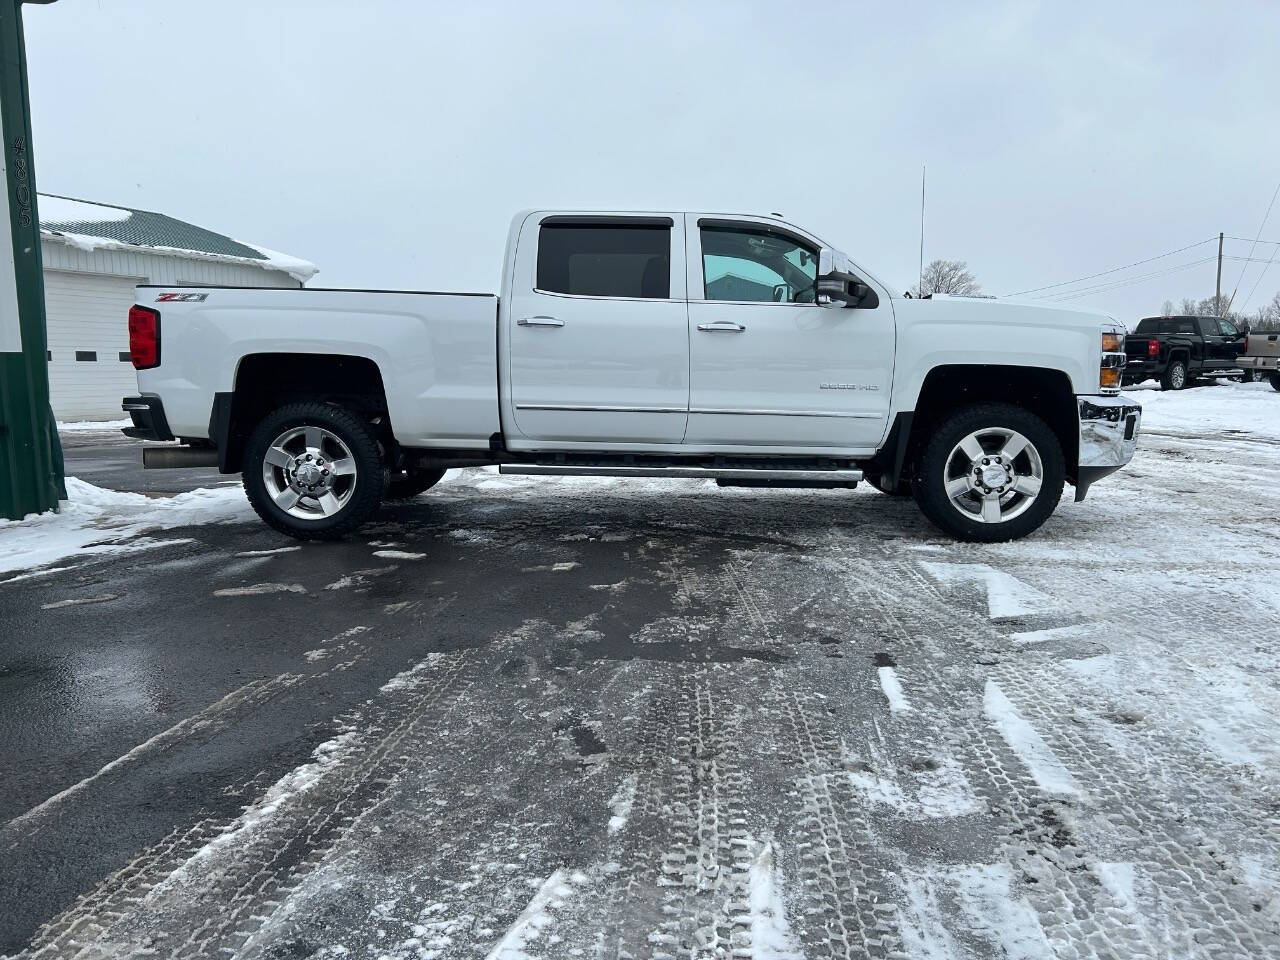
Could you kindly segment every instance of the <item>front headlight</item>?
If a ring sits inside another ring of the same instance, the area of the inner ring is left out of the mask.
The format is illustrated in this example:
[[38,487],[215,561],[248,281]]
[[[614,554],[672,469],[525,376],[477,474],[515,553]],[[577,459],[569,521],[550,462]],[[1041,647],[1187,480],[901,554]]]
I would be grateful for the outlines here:
[[1124,334],[1114,330],[1102,330],[1101,335],[1101,355],[1099,377],[1100,391],[1105,394],[1116,394],[1120,392],[1122,371],[1127,362],[1124,346]]

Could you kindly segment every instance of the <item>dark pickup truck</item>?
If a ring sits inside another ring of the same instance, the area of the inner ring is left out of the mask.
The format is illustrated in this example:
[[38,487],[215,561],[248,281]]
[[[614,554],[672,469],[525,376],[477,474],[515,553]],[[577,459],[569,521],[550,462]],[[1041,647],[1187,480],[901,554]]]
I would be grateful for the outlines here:
[[1155,378],[1159,380],[1163,389],[1180,390],[1197,378],[1240,376],[1242,372],[1238,358],[1246,349],[1246,332],[1239,329],[1230,321],[1219,317],[1189,316],[1144,317],[1125,341],[1126,363],[1122,376],[1123,385],[1128,385]]

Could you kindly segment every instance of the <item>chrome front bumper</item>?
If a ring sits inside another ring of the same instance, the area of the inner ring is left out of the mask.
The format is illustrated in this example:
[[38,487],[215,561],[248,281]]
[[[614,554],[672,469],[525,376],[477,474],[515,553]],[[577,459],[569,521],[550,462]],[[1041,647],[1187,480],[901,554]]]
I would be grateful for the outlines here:
[[1078,475],[1076,485],[1076,501],[1083,500],[1091,484],[1128,463],[1134,454],[1141,423],[1141,406],[1132,398],[1122,394],[1117,396],[1094,396],[1078,397],[1079,435]]

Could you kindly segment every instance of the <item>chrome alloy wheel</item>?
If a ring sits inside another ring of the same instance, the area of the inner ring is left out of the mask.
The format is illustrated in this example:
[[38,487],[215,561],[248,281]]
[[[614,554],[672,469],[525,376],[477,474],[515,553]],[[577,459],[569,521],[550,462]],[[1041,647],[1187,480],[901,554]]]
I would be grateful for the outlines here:
[[1187,374],[1185,366],[1179,363],[1174,366],[1170,373],[1170,380],[1171,384],[1175,390],[1179,390],[1186,386]]
[[320,520],[338,513],[351,499],[357,484],[357,463],[347,445],[334,433],[316,426],[301,426],[291,428],[280,434],[267,449],[262,466],[265,489],[278,508],[296,518],[304,520]]
[[983,523],[1007,522],[1021,515],[1035,502],[1044,480],[1044,468],[1040,454],[1028,438],[1012,429],[993,427],[976,431],[963,438],[952,450],[946,462],[944,481],[946,492],[953,507],[968,519]]

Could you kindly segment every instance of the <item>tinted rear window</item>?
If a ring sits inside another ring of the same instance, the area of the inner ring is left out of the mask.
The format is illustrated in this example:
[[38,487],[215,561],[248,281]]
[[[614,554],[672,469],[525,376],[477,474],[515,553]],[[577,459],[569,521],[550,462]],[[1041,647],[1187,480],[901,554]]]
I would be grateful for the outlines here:
[[544,291],[586,296],[664,299],[670,297],[670,226],[627,226],[551,224],[540,227],[537,272],[537,288]]
[[1172,317],[1170,318],[1146,318],[1140,321],[1135,331],[1136,334],[1198,334],[1195,317]]

